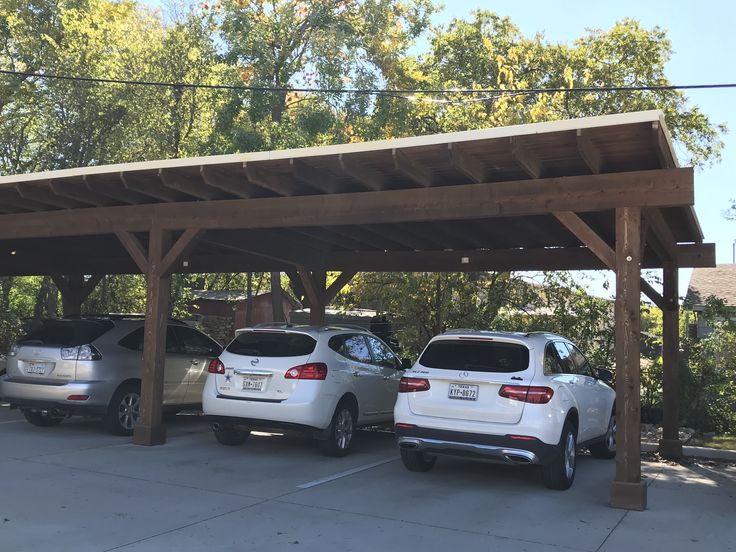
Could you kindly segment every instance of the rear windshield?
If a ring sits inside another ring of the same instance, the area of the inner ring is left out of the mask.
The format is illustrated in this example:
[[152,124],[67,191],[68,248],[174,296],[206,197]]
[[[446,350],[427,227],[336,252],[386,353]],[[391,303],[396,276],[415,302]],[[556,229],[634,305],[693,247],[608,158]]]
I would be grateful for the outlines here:
[[18,340],[19,344],[73,347],[91,343],[113,327],[113,322],[106,320],[55,320],[45,322],[38,328]]
[[508,373],[526,370],[529,365],[529,349],[523,345],[508,343],[470,339],[466,340],[453,339],[435,341],[428,346],[419,360],[420,365],[430,368],[446,369],[479,372],[493,372]]
[[267,357],[292,357],[309,355],[314,351],[317,342],[311,337],[302,333],[279,332],[247,331],[238,335],[227,348],[228,352],[240,355]]

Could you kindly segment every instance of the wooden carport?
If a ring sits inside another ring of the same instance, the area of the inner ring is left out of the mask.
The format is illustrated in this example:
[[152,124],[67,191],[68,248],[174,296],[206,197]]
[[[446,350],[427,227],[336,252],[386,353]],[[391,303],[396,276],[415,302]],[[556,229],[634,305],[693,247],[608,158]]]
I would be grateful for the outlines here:
[[[664,310],[664,435],[660,452],[673,458],[682,454],[678,434],[678,267],[714,266],[715,247],[704,242],[694,211],[693,170],[678,167],[661,111],[644,112],[355,144],[95,167],[0,177],[0,275],[53,274],[71,312],[79,307],[101,274],[144,273],[148,284],[142,388],[142,419],[132,438],[136,444],[153,445],[166,442],[161,413],[164,338],[170,273],[184,272],[284,271],[303,288],[311,307],[313,324],[322,323],[325,305],[357,271],[476,271],[608,269],[616,271],[616,343],[618,442],[615,479],[611,488],[611,506],[644,509],[647,490],[641,479],[639,368],[640,292]],[[641,268],[663,268],[664,289],[661,294],[640,278]],[[324,285],[327,270],[343,272],[331,287]]]

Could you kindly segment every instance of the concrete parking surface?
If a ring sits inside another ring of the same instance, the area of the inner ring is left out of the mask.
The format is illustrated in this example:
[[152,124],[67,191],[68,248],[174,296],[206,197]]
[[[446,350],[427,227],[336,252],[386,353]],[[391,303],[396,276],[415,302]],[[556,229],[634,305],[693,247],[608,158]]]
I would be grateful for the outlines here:
[[150,448],[131,445],[128,439],[106,435],[100,422],[73,418],[52,429],[29,426],[17,412],[0,407],[0,549],[4,552],[37,551],[67,551],[262,550],[343,551],[412,550],[453,552],[463,550],[533,551],[736,550],[736,468],[724,466],[687,466],[645,463],[649,488],[649,509],[643,513],[614,510],[606,505],[615,463],[579,456],[579,470],[573,488],[565,493],[546,490],[536,469],[506,467],[442,457],[433,471],[422,474],[406,472],[399,459],[391,434],[359,432],[352,455],[341,459],[323,457],[313,442],[298,436],[256,435],[243,447],[223,447],[215,442],[205,422],[196,416],[177,416],[170,421],[168,444]]

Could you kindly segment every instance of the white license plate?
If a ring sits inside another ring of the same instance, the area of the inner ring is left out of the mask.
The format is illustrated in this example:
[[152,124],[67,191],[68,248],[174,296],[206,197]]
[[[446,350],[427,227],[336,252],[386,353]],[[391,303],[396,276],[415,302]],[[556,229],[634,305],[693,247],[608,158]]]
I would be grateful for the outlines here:
[[467,400],[476,401],[478,397],[479,385],[458,384],[452,383],[449,386],[449,393],[448,397],[451,399]]
[[252,391],[262,391],[264,383],[264,378],[258,377],[243,377],[243,385],[242,389]]
[[27,373],[34,374],[38,374],[45,375],[46,371],[47,365],[46,363],[34,362],[29,362],[27,368]]

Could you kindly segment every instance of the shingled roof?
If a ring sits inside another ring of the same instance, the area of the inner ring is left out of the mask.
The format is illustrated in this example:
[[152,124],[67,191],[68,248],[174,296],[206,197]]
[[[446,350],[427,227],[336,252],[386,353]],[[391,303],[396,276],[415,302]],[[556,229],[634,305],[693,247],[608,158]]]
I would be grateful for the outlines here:
[[707,268],[694,268],[688,288],[687,295],[687,301],[691,303],[694,307],[704,305],[706,300],[709,296],[713,296],[723,299],[729,306],[736,306],[736,264],[723,264],[715,267]]

